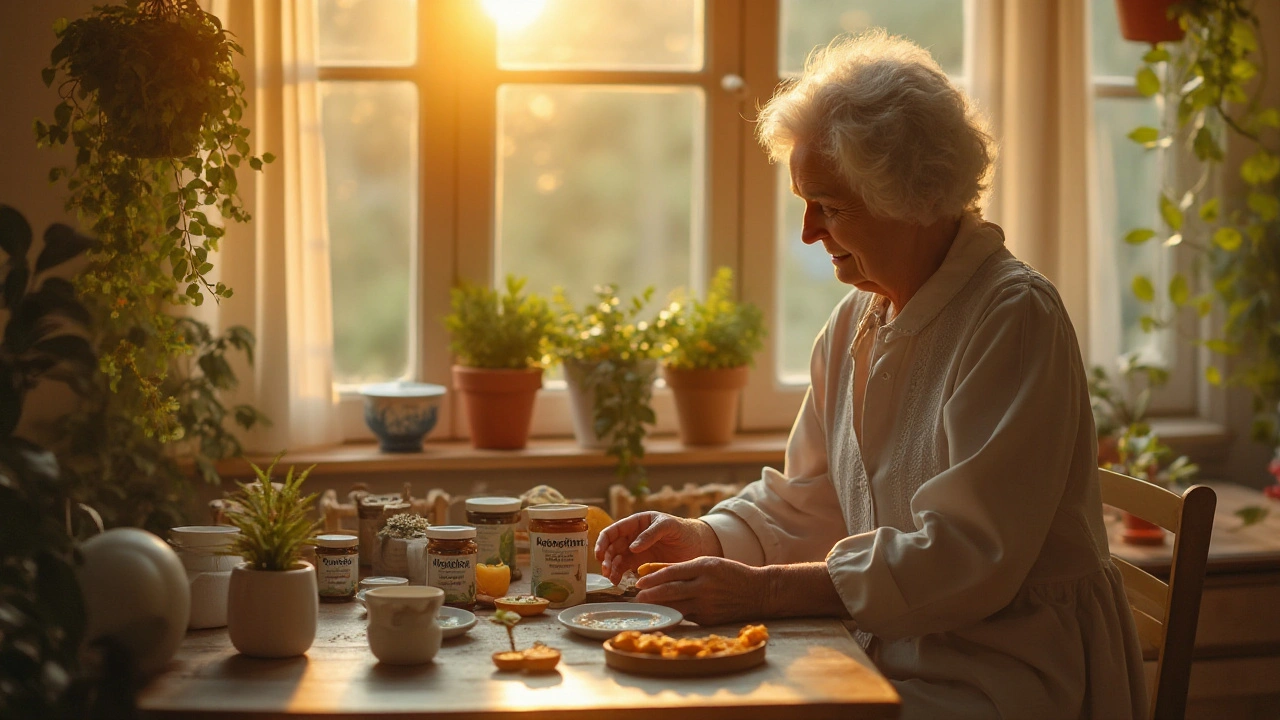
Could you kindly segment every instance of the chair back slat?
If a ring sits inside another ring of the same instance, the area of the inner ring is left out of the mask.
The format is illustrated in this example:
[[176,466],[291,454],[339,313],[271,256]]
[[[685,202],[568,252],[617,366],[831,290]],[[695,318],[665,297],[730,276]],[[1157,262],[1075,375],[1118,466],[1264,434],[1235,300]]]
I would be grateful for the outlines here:
[[1100,468],[1098,475],[1103,502],[1160,526],[1175,534],[1168,584],[1114,555],[1113,560],[1121,572],[1139,636],[1145,646],[1157,649],[1155,687],[1151,697],[1150,718],[1162,720],[1184,718],[1199,610],[1216,501],[1214,490],[1205,486],[1193,486],[1180,496],[1143,480]]

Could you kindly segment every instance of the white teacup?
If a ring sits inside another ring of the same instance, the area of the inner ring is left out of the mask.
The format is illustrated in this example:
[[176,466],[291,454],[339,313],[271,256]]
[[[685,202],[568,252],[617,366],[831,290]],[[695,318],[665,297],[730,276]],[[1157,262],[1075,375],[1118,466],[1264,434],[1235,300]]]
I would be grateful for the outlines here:
[[406,585],[372,588],[365,593],[365,604],[368,610],[368,625],[367,632],[370,649],[376,658],[383,663],[407,665],[430,662],[440,647],[443,632],[436,621],[437,613],[443,603],[444,591],[436,587]]

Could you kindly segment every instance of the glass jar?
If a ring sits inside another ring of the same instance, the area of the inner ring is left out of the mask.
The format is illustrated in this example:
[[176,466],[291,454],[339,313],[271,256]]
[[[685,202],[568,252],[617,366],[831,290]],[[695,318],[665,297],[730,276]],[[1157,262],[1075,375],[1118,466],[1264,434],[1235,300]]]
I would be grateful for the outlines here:
[[477,532],[476,541],[479,548],[479,562],[488,565],[504,564],[511,568],[512,577],[519,579],[519,575],[516,571],[515,530],[520,518],[521,502],[519,498],[505,497],[480,497],[467,499],[465,503],[467,522],[475,527]]
[[468,526],[435,526],[427,529],[427,585],[444,591],[444,604],[468,610],[474,608],[476,600],[475,568],[478,555],[478,546],[476,542],[476,528]]
[[190,589],[190,610],[187,629],[226,627],[228,589],[232,570],[245,561],[240,555],[229,554],[236,538],[240,533],[239,529],[231,526],[183,526],[170,529],[170,541],[185,569]]
[[359,572],[359,538],[353,535],[343,534],[326,534],[317,537],[315,550],[318,593],[320,601],[329,602],[347,602],[354,599],[357,588]]
[[563,608],[580,604],[585,600],[586,576],[588,571],[587,522],[587,506],[579,504],[548,504],[528,507],[529,519],[531,586],[532,594],[550,600],[550,608]]

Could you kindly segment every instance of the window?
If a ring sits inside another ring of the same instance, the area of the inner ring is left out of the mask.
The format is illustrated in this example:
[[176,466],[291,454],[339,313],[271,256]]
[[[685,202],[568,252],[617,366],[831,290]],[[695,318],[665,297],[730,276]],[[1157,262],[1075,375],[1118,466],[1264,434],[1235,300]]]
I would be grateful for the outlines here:
[[[1091,362],[1114,372],[1119,354],[1136,352],[1148,363],[1162,365],[1171,371],[1170,382],[1152,397],[1152,412],[1161,415],[1194,415],[1197,407],[1197,359],[1187,343],[1170,330],[1143,332],[1139,317],[1153,313],[1153,306],[1138,302],[1131,289],[1132,278],[1141,273],[1149,276],[1157,288],[1166,288],[1180,258],[1175,248],[1165,247],[1154,240],[1139,246],[1126,246],[1121,240],[1130,230],[1140,227],[1159,227],[1155,200],[1162,184],[1174,184],[1176,153],[1147,150],[1126,137],[1138,126],[1168,127],[1176,120],[1162,117],[1164,110],[1157,98],[1143,97],[1135,88],[1134,75],[1148,46],[1122,39],[1112,0],[1092,0],[1091,38],[1095,102],[1094,181],[1091,279],[1093,312],[1090,326]],[[1167,294],[1158,291],[1155,314],[1168,314]]]
[[[655,286],[655,302],[680,285],[699,292],[719,265],[734,268],[744,297],[764,307],[772,333],[744,396],[741,426],[744,430],[789,428],[804,392],[811,341],[847,288],[835,280],[825,255],[799,243],[799,203],[758,148],[749,123],[755,95],[766,96],[781,78],[799,70],[808,51],[839,34],[880,25],[924,44],[960,82],[967,82],[971,1],[935,0],[318,0],[327,196],[332,259],[336,376],[342,391],[370,381],[405,378],[448,384],[450,359],[441,318],[448,310],[448,290],[456,278],[492,284],[509,272],[528,277],[530,288],[543,293],[562,285],[576,303],[585,303],[594,284],[616,281],[627,295]],[[570,434],[565,393],[551,380],[538,401],[534,435]],[[661,387],[655,394],[659,433],[676,429],[670,398]],[[448,407],[435,437],[466,432]],[[353,402],[348,435],[364,434]]]

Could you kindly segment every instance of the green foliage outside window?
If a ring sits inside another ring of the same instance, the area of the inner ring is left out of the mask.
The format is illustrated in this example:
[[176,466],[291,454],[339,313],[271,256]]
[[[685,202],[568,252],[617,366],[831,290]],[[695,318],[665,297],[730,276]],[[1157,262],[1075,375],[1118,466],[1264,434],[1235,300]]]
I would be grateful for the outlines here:
[[752,303],[739,303],[734,300],[733,274],[731,269],[722,266],[717,272],[708,291],[705,302],[693,297],[685,303],[676,300],[662,313],[670,318],[670,350],[664,359],[665,364],[684,369],[736,368],[753,364],[755,353],[762,348],[766,332],[762,311]]
[[[1175,273],[1165,291],[1174,308],[1172,312],[1145,314],[1140,320],[1145,330],[1174,326],[1178,310],[1191,309],[1202,318],[1219,308],[1224,318],[1216,336],[1196,342],[1232,361],[1233,371],[1228,375],[1216,364],[1205,369],[1209,383],[1244,386],[1254,395],[1253,439],[1275,447],[1280,441],[1276,406],[1280,399],[1280,199],[1277,188],[1280,165],[1275,129],[1280,128],[1280,109],[1266,106],[1250,90],[1263,68],[1257,36],[1260,20],[1244,0],[1190,0],[1173,6],[1187,35],[1181,43],[1156,46],[1146,54],[1136,77],[1138,90],[1146,96],[1160,95],[1175,112],[1167,127],[1138,127],[1128,137],[1148,148],[1173,148],[1198,161],[1198,174],[1187,191],[1164,189],[1156,202],[1167,234],[1152,228],[1137,228],[1128,233],[1124,242],[1136,245],[1159,239],[1167,246],[1183,245],[1193,250],[1195,266],[1192,276]],[[1231,207],[1229,199],[1215,194],[1214,171],[1225,161],[1227,146],[1243,142],[1250,150],[1239,171],[1248,191],[1243,207]],[[1158,291],[1149,277],[1141,274],[1132,280],[1133,293],[1142,302],[1154,303]],[[1200,280],[1204,289],[1196,295],[1195,281]]]

